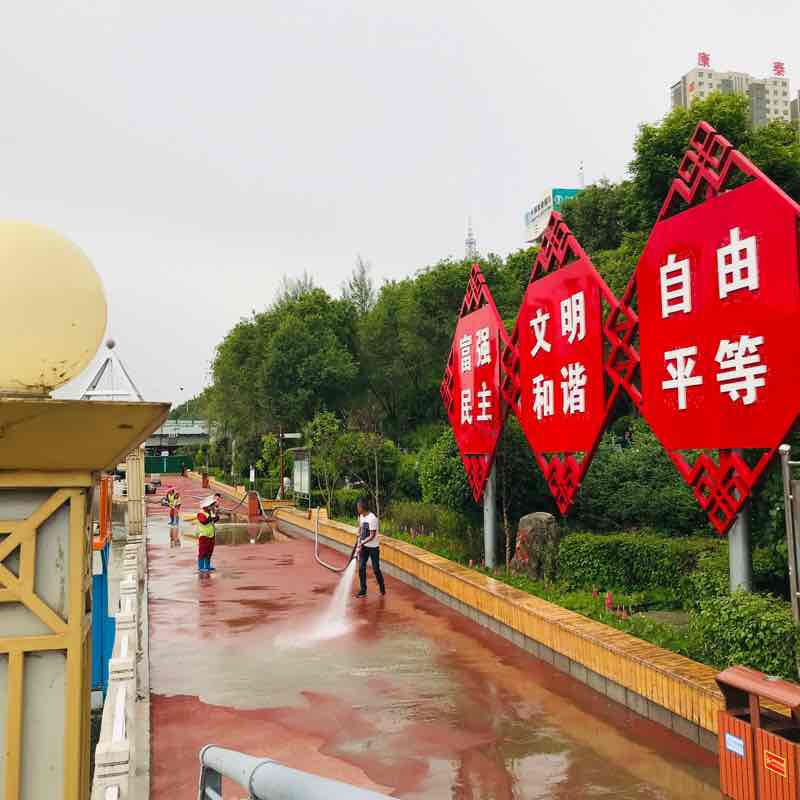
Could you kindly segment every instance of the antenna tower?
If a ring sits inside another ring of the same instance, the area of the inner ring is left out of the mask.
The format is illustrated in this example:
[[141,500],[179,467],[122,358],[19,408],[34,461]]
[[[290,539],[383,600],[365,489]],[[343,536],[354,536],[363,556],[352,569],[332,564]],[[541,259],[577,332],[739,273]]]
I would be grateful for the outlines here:
[[465,241],[465,259],[468,261],[473,261],[477,260],[478,256],[477,242],[474,233],[471,218],[469,216],[468,221],[467,235]]

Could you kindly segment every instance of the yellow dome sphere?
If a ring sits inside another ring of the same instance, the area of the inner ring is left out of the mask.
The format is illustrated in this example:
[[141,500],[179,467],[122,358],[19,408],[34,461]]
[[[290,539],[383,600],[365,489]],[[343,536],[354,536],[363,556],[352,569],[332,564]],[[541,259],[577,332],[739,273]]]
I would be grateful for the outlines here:
[[107,306],[101,281],[91,263],[79,248],[52,230],[31,223],[0,221],[0,297],[3,303],[0,318],[0,394],[29,395],[44,395],[75,377],[91,362],[103,337],[107,320]]

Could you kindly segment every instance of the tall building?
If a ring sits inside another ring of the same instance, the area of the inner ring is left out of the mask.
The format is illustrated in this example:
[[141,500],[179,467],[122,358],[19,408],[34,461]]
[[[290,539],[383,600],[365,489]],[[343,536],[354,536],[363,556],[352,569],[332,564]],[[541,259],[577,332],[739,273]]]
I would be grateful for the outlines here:
[[791,119],[794,123],[800,125],[800,91],[798,91],[798,96],[792,100],[790,105]]
[[693,68],[671,87],[671,108],[680,107],[688,108],[696,98],[703,98],[715,91],[746,94],[750,97],[751,117],[754,126],[758,127],[774,120],[790,121],[790,97],[789,80],[785,75],[785,68],[783,62],[774,61],[771,76],[763,78],[758,78],[746,73],[730,71],[724,72],[711,68],[709,55],[705,53],[698,53],[698,66]]

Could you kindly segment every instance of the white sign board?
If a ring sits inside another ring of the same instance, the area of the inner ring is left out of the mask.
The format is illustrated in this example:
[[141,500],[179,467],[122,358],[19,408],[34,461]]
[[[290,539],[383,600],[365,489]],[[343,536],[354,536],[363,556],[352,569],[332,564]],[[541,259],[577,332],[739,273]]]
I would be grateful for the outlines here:
[[303,455],[298,452],[294,452],[293,477],[293,482],[295,494],[304,495],[310,495],[311,491],[310,482],[310,468],[308,451]]
[[744,740],[729,733],[725,733],[725,744],[726,750],[744,758],[745,753]]

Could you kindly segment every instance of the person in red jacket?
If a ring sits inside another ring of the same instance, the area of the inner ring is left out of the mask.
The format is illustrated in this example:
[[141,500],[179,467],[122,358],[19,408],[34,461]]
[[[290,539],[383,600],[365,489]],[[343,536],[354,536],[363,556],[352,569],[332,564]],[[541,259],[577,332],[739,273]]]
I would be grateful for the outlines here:
[[215,570],[211,563],[211,558],[214,550],[215,526],[218,516],[215,512],[216,504],[216,499],[213,495],[208,497],[202,502],[200,511],[197,515],[198,559],[198,573],[208,573]]

